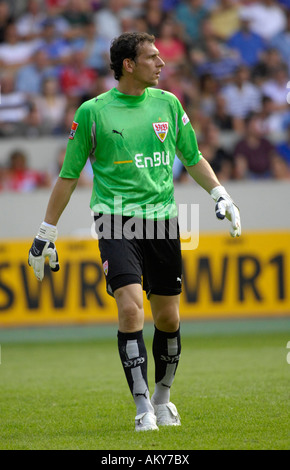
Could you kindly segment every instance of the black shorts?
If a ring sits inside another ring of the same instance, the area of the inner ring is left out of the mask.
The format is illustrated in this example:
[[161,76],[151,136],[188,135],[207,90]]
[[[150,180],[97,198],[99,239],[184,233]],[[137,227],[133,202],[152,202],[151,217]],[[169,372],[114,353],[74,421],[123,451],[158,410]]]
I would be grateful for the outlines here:
[[[138,283],[142,285],[149,299],[150,294],[167,295],[176,295],[181,293],[182,263],[179,228],[177,218],[163,221],[151,221],[118,216],[104,216],[95,216],[96,228],[103,267],[106,278],[107,292],[113,296],[115,290],[126,285]],[[131,227],[128,229],[128,222]]]

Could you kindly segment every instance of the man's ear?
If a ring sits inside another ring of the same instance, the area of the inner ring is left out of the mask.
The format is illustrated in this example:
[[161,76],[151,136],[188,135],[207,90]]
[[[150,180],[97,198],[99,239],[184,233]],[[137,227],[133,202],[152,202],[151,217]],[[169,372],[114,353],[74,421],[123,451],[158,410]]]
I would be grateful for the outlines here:
[[134,69],[135,62],[131,59],[127,58],[123,60],[123,66],[125,71],[129,73],[132,73]]

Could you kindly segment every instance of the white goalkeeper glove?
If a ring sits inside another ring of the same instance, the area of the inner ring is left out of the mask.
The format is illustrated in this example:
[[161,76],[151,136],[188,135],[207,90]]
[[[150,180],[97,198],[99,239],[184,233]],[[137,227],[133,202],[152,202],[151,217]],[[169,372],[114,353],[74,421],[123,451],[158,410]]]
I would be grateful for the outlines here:
[[40,227],[37,235],[34,240],[32,245],[29,251],[28,263],[33,269],[36,277],[39,281],[43,281],[44,273],[45,259],[48,258],[50,269],[55,272],[59,270],[58,254],[57,253],[54,242],[56,241],[58,232],[56,227],[45,222],[43,222]]
[[211,190],[210,195],[214,199],[216,203],[215,208],[216,215],[218,219],[222,220],[226,217],[231,223],[230,233],[232,237],[239,237],[241,234],[241,225],[239,208],[235,204],[223,186],[217,186]]

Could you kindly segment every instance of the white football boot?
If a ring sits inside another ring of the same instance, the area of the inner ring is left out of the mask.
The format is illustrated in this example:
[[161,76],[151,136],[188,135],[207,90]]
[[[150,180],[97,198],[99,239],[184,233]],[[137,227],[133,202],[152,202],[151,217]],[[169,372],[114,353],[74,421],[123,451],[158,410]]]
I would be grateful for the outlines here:
[[169,402],[165,404],[156,405],[152,399],[151,398],[151,402],[153,406],[156,417],[157,423],[157,425],[164,426],[180,426],[181,424],[180,416],[179,415],[175,405],[171,402]]
[[154,413],[150,412],[145,412],[140,414],[135,417],[135,431],[140,432],[138,431],[142,431],[159,430],[157,425],[156,424],[156,417]]

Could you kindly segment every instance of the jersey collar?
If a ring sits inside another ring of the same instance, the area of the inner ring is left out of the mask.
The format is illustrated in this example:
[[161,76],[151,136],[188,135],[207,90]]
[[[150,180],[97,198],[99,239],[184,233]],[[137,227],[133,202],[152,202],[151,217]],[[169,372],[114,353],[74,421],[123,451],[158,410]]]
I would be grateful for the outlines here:
[[141,103],[146,99],[148,94],[148,90],[146,88],[143,94],[139,96],[131,95],[124,94],[120,92],[117,88],[113,88],[112,91],[116,99],[123,102],[125,104],[129,106],[135,106]]

